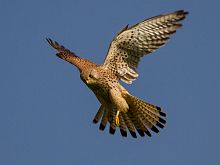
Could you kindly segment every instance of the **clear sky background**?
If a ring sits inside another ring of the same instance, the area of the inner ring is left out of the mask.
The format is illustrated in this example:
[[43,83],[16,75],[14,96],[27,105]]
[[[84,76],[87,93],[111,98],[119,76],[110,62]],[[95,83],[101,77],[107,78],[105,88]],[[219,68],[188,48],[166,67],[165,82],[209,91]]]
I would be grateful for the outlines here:
[[[136,164],[193,165],[219,164],[220,148],[220,111],[219,107],[220,97],[220,74],[219,31],[220,27],[219,10],[220,2],[216,0],[211,1],[189,0],[182,1],[142,0],[137,1],[129,0],[106,1],[100,0],[55,0],[51,1],[39,0],[1,0],[0,5],[0,99],[0,165],[83,165],[88,164],[101,165],[123,164],[132,165]],[[51,37],[67,47],[80,56],[101,64],[107,51],[109,44],[113,37],[126,23],[131,25],[144,19],[164,13],[170,12],[185,8],[190,14],[183,22],[184,26],[176,33],[166,45],[151,55],[142,59],[138,69],[140,77],[130,86],[125,85],[128,90],[136,96],[154,104],[161,106],[168,115],[166,128],[161,131],[159,135],[155,134],[151,137],[133,139],[130,135],[126,138],[122,138],[118,130],[114,136],[108,134],[108,127],[104,132],[98,131],[98,125],[92,124],[92,120],[100,105],[94,95],[80,80],[78,70],[69,64],[57,58],[54,50],[45,42],[45,37]]]

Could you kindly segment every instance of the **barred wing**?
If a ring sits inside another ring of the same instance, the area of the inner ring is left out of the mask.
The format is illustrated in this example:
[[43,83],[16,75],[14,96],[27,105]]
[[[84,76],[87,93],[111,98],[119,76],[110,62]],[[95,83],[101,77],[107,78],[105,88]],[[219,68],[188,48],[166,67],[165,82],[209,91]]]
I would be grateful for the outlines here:
[[118,76],[120,80],[124,81],[126,83],[131,84],[138,76],[137,72],[136,70],[141,57],[154,51],[167,42],[171,34],[175,33],[178,28],[181,27],[180,21],[183,20],[188,13],[183,10],[180,10],[175,12],[167,14],[161,15],[147,19],[135,25],[130,27],[126,26],[113,40],[110,45],[106,58],[103,65],[105,66]]

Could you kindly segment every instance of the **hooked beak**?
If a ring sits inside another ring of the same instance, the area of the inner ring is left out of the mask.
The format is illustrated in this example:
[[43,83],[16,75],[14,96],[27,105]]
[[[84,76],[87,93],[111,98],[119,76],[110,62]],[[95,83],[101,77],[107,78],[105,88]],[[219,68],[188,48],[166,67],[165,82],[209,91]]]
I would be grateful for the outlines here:
[[87,79],[85,80],[87,84],[90,84],[91,83],[91,79]]

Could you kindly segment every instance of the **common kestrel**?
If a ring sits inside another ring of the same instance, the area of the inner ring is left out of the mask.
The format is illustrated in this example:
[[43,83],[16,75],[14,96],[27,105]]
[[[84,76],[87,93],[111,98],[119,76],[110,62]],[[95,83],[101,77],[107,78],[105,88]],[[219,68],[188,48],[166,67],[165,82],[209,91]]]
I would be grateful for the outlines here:
[[119,82],[120,80],[128,84],[130,84],[138,77],[137,68],[140,58],[154,51],[158,48],[166,43],[171,35],[176,32],[177,29],[181,27],[180,21],[183,20],[188,13],[183,10],[180,10],[175,12],[157,16],[150,18],[130,27],[127,25],[114,37],[109,47],[109,49],[103,64],[99,65],[86,59],[78,57],[76,54],[48,38],[47,40],[50,45],[58,51],[57,56],[62,59],[76,66],[80,72],[80,77],[85,84],[92,90],[101,104],[101,105],[93,120],[94,123],[98,123],[101,118],[101,121],[99,129],[104,130],[108,121],[110,125],[109,134],[114,134],[117,127],[119,127],[122,136],[127,137],[127,129],[128,129],[132,137],[137,138],[136,130],[142,137],[146,135],[151,136],[149,129],[154,132],[158,133],[159,131],[157,127],[163,128],[166,122],[165,120],[166,114],[162,112],[161,108],[152,104],[146,102],[130,94]]

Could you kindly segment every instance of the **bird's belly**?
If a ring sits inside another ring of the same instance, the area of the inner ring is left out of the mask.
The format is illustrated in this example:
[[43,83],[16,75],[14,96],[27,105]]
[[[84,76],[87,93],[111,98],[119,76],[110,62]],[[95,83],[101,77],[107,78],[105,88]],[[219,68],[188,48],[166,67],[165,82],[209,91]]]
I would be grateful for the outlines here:
[[102,105],[103,104],[107,104],[113,106],[116,110],[120,111],[125,112],[129,109],[129,107],[126,100],[124,98],[122,94],[122,90],[123,90],[127,91],[123,88],[121,91],[118,87],[112,88],[108,86],[90,85],[89,86],[89,87],[94,93]]
[[108,91],[109,93],[108,89],[101,86],[93,85],[88,85],[88,86],[93,92],[101,103],[106,102],[110,103],[111,101],[109,97]]

